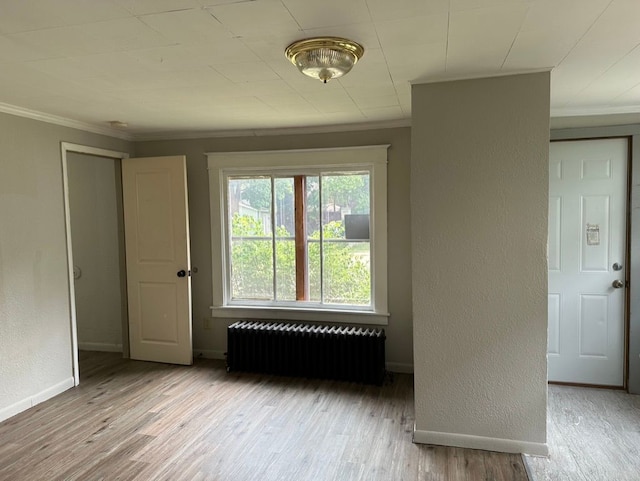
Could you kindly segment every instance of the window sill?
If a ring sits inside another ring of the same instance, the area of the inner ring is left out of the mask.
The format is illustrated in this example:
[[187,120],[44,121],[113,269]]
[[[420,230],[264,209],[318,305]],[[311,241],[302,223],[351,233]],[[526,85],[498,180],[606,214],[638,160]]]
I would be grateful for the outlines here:
[[351,324],[380,325],[384,326],[388,325],[388,320],[389,314],[384,314],[372,312],[359,311],[307,309],[285,308],[277,308],[257,306],[256,307],[246,306],[230,306],[218,307],[212,306],[211,308],[213,318],[248,319],[286,320],[297,321],[314,321]]

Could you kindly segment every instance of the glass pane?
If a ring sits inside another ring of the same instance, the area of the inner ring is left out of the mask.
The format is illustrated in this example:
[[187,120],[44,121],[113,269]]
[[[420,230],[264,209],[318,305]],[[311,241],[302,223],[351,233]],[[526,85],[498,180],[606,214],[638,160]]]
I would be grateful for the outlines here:
[[322,212],[323,224],[325,226],[331,222],[340,222],[344,221],[344,216],[352,214],[366,215],[370,215],[370,198],[369,177],[369,173],[348,173],[344,174],[330,174],[322,176]]
[[273,248],[271,239],[266,240],[244,239],[234,239],[231,243],[231,299],[273,300]]
[[[236,226],[232,223],[232,236],[236,237],[247,235],[271,235],[271,179],[268,177],[255,177],[253,178],[230,178],[228,182],[228,199],[229,219],[233,220],[235,216],[242,216],[255,220],[249,223]],[[240,230],[233,230],[237,227]]]
[[313,302],[321,302],[322,299],[321,294],[321,280],[320,243],[318,239],[313,239],[308,241],[308,259],[309,281],[309,299]]
[[321,202],[323,243],[322,244],[322,276],[323,302],[336,304],[371,305],[371,288],[369,227],[370,205],[369,173],[356,172],[352,173],[323,174],[321,181]]
[[231,298],[237,299],[273,300],[273,253],[271,219],[271,179],[267,177],[255,177],[251,178],[230,178],[228,182],[228,193],[230,229]]
[[295,240],[286,240],[278,239],[276,242],[276,280],[277,300],[284,301],[296,301],[296,282],[295,259]]
[[276,253],[276,300],[283,301],[296,301],[295,242],[295,212],[294,189],[294,179],[290,177],[274,179],[275,195]]
[[321,285],[320,262],[320,222],[319,183],[319,177],[315,176],[307,176],[306,180],[307,224],[308,260],[309,282],[309,291],[310,301],[315,302],[321,302]]
[[357,305],[371,305],[370,242],[349,242],[330,240],[326,240],[323,244],[323,294],[325,303]]

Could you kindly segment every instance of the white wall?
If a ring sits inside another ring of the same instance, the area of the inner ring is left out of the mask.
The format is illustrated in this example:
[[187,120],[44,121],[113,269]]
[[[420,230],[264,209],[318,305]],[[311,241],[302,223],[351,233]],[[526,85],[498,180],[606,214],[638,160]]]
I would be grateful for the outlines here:
[[128,142],[10,115],[0,113],[0,267],[0,419],[4,419],[73,385],[70,311],[68,290],[60,140],[123,151],[128,151]]
[[205,153],[262,150],[300,149],[383,144],[391,144],[388,153],[388,300],[390,314],[389,325],[385,327],[387,338],[387,359],[390,370],[410,371],[413,365],[411,307],[411,262],[409,193],[410,129],[406,128],[372,130],[336,132],[319,134],[250,136],[244,137],[139,142],[135,144],[136,156],[177,155],[186,154],[187,158],[191,239],[192,265],[199,270],[192,276],[193,302],[193,333],[195,355],[202,353],[206,356],[221,357],[226,350],[226,327],[232,321],[211,318],[210,307],[212,303],[211,235],[219,235],[219,227],[210,227],[208,174]]
[[415,85],[412,92],[412,146],[411,179],[414,352],[416,414],[415,441],[494,450],[546,454],[547,241],[549,109],[549,73]]
[[74,265],[80,268],[81,276],[75,280],[75,293],[78,342],[80,349],[122,352],[122,314],[121,277],[121,258],[118,220],[120,215],[118,198],[121,194],[116,185],[119,170],[115,159],[97,157],[73,152],[67,152],[70,216]]

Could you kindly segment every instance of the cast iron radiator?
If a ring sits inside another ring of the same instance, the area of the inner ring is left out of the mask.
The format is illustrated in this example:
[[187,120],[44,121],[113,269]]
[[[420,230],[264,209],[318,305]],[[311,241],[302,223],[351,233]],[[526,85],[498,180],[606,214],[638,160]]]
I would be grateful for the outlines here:
[[299,376],[340,380],[382,385],[385,374],[385,329],[370,329],[342,326],[328,326],[257,321],[239,321],[230,325],[227,330],[227,371],[246,371],[288,376]]

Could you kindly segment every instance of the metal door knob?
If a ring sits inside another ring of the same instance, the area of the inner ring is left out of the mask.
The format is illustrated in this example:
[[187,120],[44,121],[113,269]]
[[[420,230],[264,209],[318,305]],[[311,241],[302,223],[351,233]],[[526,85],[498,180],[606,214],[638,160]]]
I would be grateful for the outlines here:
[[617,289],[625,287],[624,286],[624,282],[620,280],[614,280],[612,283],[612,287]]
[[177,276],[180,277],[184,277],[186,276],[186,272],[185,270],[181,270],[177,272]]

